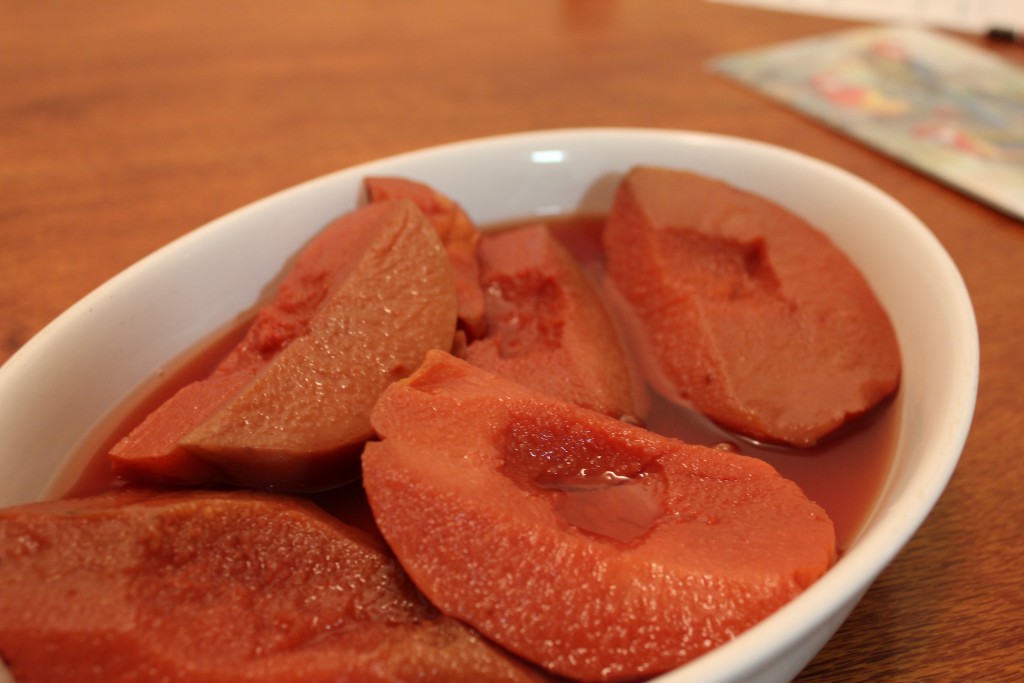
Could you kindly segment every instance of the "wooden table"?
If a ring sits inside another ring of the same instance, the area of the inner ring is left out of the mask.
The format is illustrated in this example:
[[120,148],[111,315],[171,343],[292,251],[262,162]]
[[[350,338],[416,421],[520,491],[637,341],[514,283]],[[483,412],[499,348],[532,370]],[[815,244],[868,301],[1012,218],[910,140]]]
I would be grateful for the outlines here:
[[[517,2],[402,1],[296,2],[286,0],[107,3],[1,0],[0,5],[0,362],[7,358],[57,314],[115,273],[179,235],[251,200],[321,174],[388,154],[466,138],[533,129],[580,126],[645,126],[735,134],[793,148],[859,174],[903,202],[933,230],[961,269],[976,307],[981,339],[981,380],[974,426],[952,483],[929,519],[799,681],[1010,681],[1024,678],[1024,545],[1020,537],[1024,508],[1024,352],[1024,226],[780,106],[774,105],[708,70],[710,57],[846,27],[837,21],[680,0],[529,0]],[[985,46],[1024,66],[1024,48]]]

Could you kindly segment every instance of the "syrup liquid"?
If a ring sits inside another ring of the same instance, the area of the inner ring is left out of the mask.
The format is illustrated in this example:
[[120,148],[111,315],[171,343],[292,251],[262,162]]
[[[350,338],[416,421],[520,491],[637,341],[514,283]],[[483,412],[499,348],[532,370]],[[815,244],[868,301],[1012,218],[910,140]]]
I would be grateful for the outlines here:
[[251,318],[243,315],[242,320],[217,331],[173,361],[137,390],[134,396],[128,399],[121,409],[110,414],[83,443],[78,453],[73,455],[65,469],[50,486],[50,498],[70,498],[94,495],[128,483],[113,474],[107,455],[111,449],[149,414],[185,385],[208,376],[218,364],[244,336]]
[[536,479],[534,483],[538,488],[563,492],[554,502],[555,511],[574,527],[598,536],[628,544],[643,538],[655,525],[664,512],[661,488],[656,481],[642,473],[638,476],[625,476],[609,470],[595,473],[581,473],[571,476],[561,476]]
[[[800,487],[808,497],[823,507],[835,524],[838,550],[844,551],[855,538],[870,511],[883,484],[894,452],[899,403],[898,397],[883,404],[814,448],[803,449],[761,444],[721,429],[703,416],[663,398],[649,389],[649,409],[643,424],[652,431],[692,443],[723,448],[762,459]],[[85,444],[51,488],[56,497],[76,497],[94,494],[125,484],[112,473],[106,456],[112,446],[179,388],[208,374],[246,332],[247,320],[213,335],[142,388],[127,410],[112,415]],[[566,479],[535,482],[539,487],[560,491],[559,512],[581,529],[627,542],[641,536],[658,515],[656,491],[638,480],[609,471]],[[598,284],[603,276],[603,254],[600,238],[603,216],[577,216],[547,221],[554,233]],[[317,502],[329,501],[337,496],[322,493]],[[610,517],[603,511],[618,510]],[[338,506],[337,501],[323,507]]]

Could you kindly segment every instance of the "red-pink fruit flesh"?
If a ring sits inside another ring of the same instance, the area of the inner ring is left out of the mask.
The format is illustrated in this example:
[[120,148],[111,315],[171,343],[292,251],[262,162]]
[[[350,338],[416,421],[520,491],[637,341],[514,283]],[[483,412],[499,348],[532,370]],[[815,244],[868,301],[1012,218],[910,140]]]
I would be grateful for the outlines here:
[[265,493],[161,492],[130,489],[83,499],[25,505],[0,512],[0,654],[19,683],[104,683],[133,680],[216,683],[243,681],[266,683],[311,683],[416,681],[536,681],[540,676],[456,621],[438,614],[413,587],[385,546],[372,536],[340,522],[307,501]]
[[454,271],[459,324],[461,330],[471,338],[481,337],[486,329],[483,296],[479,281],[479,267],[477,261],[477,249],[481,234],[468,216],[456,202],[430,186],[407,178],[377,176],[365,178],[365,186],[369,200],[373,202],[398,198],[411,200],[422,210],[429,221],[433,224],[444,244]]
[[373,435],[367,416],[382,388],[417,368],[428,348],[450,348],[455,326],[455,297],[451,267],[436,232],[412,202],[397,200],[372,204],[346,214],[325,229],[299,255],[279,287],[275,299],[259,310],[246,336],[208,378],[183,389],[111,450],[113,469],[134,478],[179,483],[204,483],[220,479],[241,485],[282,490],[312,490],[335,485],[358,470],[357,459],[363,443]]
[[527,389],[441,352],[431,352],[425,364],[410,378],[392,385],[379,400],[371,419],[382,440],[368,445],[363,458],[364,486],[380,530],[415,583],[441,611],[471,625],[496,642],[555,673],[583,680],[624,680],[670,670],[735,637],[791,600],[826,571],[835,559],[834,527],[824,511],[763,461],[701,446],[692,446]]
[[725,427],[760,440],[809,447],[894,393],[899,383],[901,362],[895,334],[887,315],[856,266],[826,236],[795,215],[772,202],[719,181],[688,172],[642,167],[631,170],[620,186],[604,232],[608,276],[635,316],[638,342],[650,382],[666,397],[694,407]]
[[529,387],[614,417],[640,418],[636,395],[638,385],[611,317],[580,267],[542,223],[485,235],[481,242],[479,252],[488,324],[486,336],[469,344],[461,356],[474,365],[515,380]]

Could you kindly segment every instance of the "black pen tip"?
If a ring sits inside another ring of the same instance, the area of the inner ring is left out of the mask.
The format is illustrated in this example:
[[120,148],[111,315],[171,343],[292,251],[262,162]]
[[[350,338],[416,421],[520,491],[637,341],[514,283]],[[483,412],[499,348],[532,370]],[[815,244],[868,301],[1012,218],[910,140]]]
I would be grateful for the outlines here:
[[1001,42],[1018,42],[1021,38],[1020,34],[1016,31],[1012,29],[1004,27],[992,27],[986,33],[986,35],[989,39]]

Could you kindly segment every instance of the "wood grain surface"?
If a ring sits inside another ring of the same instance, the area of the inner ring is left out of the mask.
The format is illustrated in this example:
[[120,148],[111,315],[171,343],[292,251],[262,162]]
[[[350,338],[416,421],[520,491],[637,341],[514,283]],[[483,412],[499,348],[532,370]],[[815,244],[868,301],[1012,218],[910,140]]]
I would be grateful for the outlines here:
[[[981,375],[976,416],[959,468],[934,512],[798,681],[1024,681],[1024,446],[1024,226],[711,72],[707,61],[719,55],[851,26],[827,19],[738,8],[691,0],[521,0],[517,2],[326,0],[177,1],[0,0],[0,363],[63,310],[124,267],[195,227],[269,193],[349,165],[421,147],[492,134],[573,126],[642,126],[733,134],[790,147],[860,175],[904,203],[932,229],[961,270],[976,308],[981,340]],[[1024,66],[1024,49],[965,38]]]

